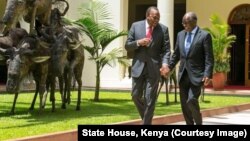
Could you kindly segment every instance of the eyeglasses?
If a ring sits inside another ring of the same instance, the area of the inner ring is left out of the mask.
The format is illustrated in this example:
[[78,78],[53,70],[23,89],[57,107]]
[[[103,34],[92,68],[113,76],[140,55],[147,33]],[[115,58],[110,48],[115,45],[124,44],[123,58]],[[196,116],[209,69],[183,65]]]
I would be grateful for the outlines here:
[[182,25],[186,25],[191,23],[191,21],[184,21],[183,20]]
[[185,25],[193,23],[195,21],[189,20],[184,20],[183,22],[182,20],[182,25]]
[[160,17],[156,16],[149,15],[150,18],[155,21],[157,20],[158,22],[160,19]]

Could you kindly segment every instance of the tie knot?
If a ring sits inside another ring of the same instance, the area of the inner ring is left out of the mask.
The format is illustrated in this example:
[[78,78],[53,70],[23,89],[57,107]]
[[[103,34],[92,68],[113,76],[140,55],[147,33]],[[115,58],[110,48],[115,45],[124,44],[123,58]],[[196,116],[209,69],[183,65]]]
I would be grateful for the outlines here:
[[148,27],[148,31],[151,32],[152,32],[153,28],[152,27]]
[[146,37],[148,38],[152,38],[152,34],[153,28],[149,26],[147,29]]

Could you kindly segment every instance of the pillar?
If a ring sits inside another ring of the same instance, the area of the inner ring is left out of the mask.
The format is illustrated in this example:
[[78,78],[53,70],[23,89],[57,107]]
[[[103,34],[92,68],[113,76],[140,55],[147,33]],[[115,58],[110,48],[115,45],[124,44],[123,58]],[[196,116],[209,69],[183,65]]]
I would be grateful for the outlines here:
[[157,0],[157,6],[160,12],[160,23],[161,23],[167,26],[169,30],[169,34],[171,46],[171,49],[173,49],[174,43],[173,44],[174,40],[174,31],[173,27],[174,29],[173,23],[174,25],[174,0]]

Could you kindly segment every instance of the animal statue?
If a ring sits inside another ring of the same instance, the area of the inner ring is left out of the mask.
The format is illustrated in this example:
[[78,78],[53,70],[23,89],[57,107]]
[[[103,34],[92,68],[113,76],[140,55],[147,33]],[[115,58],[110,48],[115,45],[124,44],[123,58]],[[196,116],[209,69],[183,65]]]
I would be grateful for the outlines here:
[[[169,78],[161,77],[161,78],[159,87],[157,95],[159,96],[159,95],[164,84],[165,84],[165,89],[166,87],[165,91],[166,97],[166,104],[169,105],[169,94],[171,89],[172,83],[173,81],[174,91],[175,99],[174,101],[176,104],[177,100],[177,81],[176,77],[175,68],[170,74],[168,77]],[[170,81],[170,86],[169,84]]]
[[[4,65],[6,64],[6,60],[7,60],[9,55],[8,52],[4,52],[7,51],[6,49],[11,49],[12,47],[16,47],[19,42],[26,36],[28,35],[27,31],[25,29],[21,28],[14,28],[9,30],[6,36],[4,36],[0,37],[0,50],[1,50],[0,53],[0,63]],[[5,50],[3,50],[1,49],[4,49]]]
[[54,1],[60,1],[64,2],[68,5],[67,1],[65,0],[8,0],[7,3],[3,17],[1,23],[5,25],[3,29],[1,29],[1,33],[5,34],[9,29],[16,27],[17,24],[22,17],[26,22],[30,23],[30,33],[34,33],[36,31],[34,30],[35,24],[35,20],[37,19],[41,25],[49,25],[50,23],[50,18],[52,5]]
[[[77,39],[79,38],[77,34],[79,34],[78,29],[74,28],[70,28],[70,31],[74,33],[71,35],[69,35],[68,31],[64,31],[66,32],[61,34],[56,38],[56,42],[52,45],[52,52],[51,59],[50,72],[52,73],[51,78],[51,82],[52,82],[50,99],[52,102],[52,110],[54,109],[55,101],[54,97],[55,77],[59,77],[59,83],[62,82],[64,83],[62,108],[66,108],[66,103],[70,103],[71,97],[70,99],[71,91],[71,84],[73,76],[74,76],[78,85],[78,96],[76,110],[80,110],[81,97],[82,77],[82,73],[84,65],[84,50],[79,39],[78,42],[74,42],[74,40],[72,40],[72,37]],[[63,84],[59,84],[59,86],[61,85]]]
[[[52,111],[56,110],[55,109],[55,95],[54,97],[55,89],[55,78],[58,77],[59,81],[60,92],[62,95],[62,108],[66,108],[66,103],[70,104],[70,98],[71,84],[73,76],[76,80],[78,84],[78,98],[77,103],[76,110],[80,110],[81,96],[82,77],[82,73],[84,65],[84,50],[81,44],[81,31],[77,28],[73,26],[66,26],[61,23],[61,18],[63,14],[56,8],[51,11],[51,26],[47,27],[40,32],[42,40],[47,41],[50,45],[52,42],[51,49],[51,56],[49,70],[48,82],[47,86],[50,86],[51,90],[50,91],[50,100],[52,103]],[[64,10],[64,14],[67,9]]]
[[10,53],[10,58],[8,61],[8,65],[7,80],[6,89],[8,93],[14,93],[15,95],[13,104],[10,114],[14,114],[15,105],[20,91],[20,86],[22,82],[25,77],[32,73],[35,81],[36,82],[36,86],[35,95],[31,105],[30,110],[34,109],[35,100],[39,92],[40,101],[40,105],[39,107],[41,111],[43,106],[43,95],[45,91],[45,88],[48,70],[48,60],[50,57],[50,51],[40,47],[38,41],[35,37],[27,36],[18,44],[17,49],[13,49]]
[[[176,74],[176,70],[174,69],[170,74],[168,78],[162,77],[161,78],[159,87],[157,95],[158,93],[158,97],[159,95],[164,84],[165,84],[165,88],[166,100],[166,105],[169,105],[170,101],[169,103],[169,93],[171,89],[173,83],[174,89],[174,93],[175,99],[174,97],[174,102],[177,103],[177,83]],[[205,90],[205,86],[203,86],[201,90],[201,95],[200,99],[203,103],[205,100],[204,101]]]
[[28,35],[27,31],[25,29],[21,28],[14,28],[10,30],[9,30],[6,36],[4,36],[0,37],[0,47],[6,49],[14,46],[15,47],[16,47],[20,40],[24,37]]
[[201,102],[205,102],[205,86],[202,86],[201,90],[200,99]]

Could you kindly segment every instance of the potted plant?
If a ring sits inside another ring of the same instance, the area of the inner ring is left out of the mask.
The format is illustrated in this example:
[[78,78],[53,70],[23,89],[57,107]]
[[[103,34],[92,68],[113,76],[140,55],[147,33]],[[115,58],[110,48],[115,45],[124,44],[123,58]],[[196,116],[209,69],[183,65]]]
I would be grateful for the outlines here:
[[236,41],[236,36],[231,34],[229,34],[230,28],[230,26],[220,18],[217,14],[212,14],[214,15],[211,15],[209,20],[210,20],[212,25],[208,28],[209,27],[203,28],[206,30],[210,33],[212,37],[212,41],[214,57],[214,62],[213,77],[212,81],[213,87],[215,90],[220,90],[224,89],[225,84],[227,79],[227,74],[230,70],[230,60],[231,58],[230,53],[228,49],[233,46],[231,44]]

